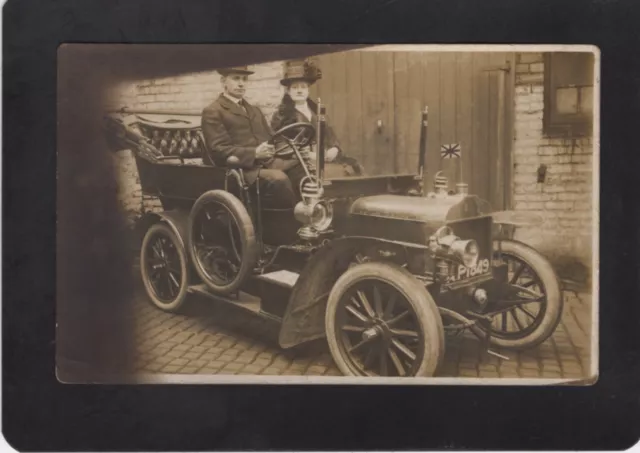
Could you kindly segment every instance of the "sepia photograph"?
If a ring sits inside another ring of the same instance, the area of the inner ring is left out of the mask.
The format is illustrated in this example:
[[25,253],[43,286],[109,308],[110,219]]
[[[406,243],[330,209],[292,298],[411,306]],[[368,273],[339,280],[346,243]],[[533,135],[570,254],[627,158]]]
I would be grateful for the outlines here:
[[[98,201],[84,204],[87,216],[58,224],[58,347],[56,373],[60,382],[220,383],[592,385],[598,378],[599,95],[600,55],[594,46],[460,45],[364,45],[342,46],[67,44],[58,48],[58,158],[80,168],[79,161],[108,162],[108,189],[117,195],[117,219],[106,218]],[[87,230],[93,260],[104,263],[102,274],[73,281],[79,266],[70,264],[74,232],[90,222],[120,234],[110,242]],[[99,181],[94,173],[61,169],[73,175],[77,189],[58,192],[59,210],[75,204],[83,189]],[[82,158],[70,151],[75,134],[91,134],[92,149]],[[91,287],[108,303],[70,302]],[[79,132],[72,125],[93,114],[101,127]],[[89,101],[86,74],[100,80],[102,91]],[[83,345],[105,353],[83,354]],[[84,111],[80,98],[95,107]]]

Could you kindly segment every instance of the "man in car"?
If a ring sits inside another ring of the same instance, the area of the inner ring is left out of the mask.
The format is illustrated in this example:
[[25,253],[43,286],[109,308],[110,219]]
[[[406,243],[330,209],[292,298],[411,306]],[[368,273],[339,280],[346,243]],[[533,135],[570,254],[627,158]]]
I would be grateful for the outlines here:
[[234,156],[239,160],[239,165],[243,170],[247,184],[253,187],[259,174],[260,192],[264,207],[277,208],[292,208],[299,198],[298,191],[299,182],[305,174],[297,159],[281,159],[274,156],[274,146],[268,142],[273,134],[264,116],[259,108],[250,104],[244,99],[249,75],[254,73],[245,66],[219,70],[224,91],[217,99],[202,111],[202,130],[206,143],[207,152],[203,158],[204,163],[224,167],[229,157]]

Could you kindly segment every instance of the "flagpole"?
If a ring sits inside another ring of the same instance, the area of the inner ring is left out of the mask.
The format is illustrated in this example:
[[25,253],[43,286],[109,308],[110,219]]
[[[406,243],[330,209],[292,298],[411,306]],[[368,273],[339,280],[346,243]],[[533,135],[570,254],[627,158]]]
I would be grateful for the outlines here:
[[460,172],[459,181],[457,185],[457,193],[463,195],[467,195],[468,193],[468,183],[467,185],[464,181],[463,162],[463,157],[462,146],[460,143],[459,148],[459,152],[460,166],[459,164]]
[[463,158],[462,148],[461,144],[459,148],[460,150],[460,155],[459,160],[460,158],[459,173],[460,171],[458,181],[460,183],[464,182],[463,181],[464,176],[463,169]]

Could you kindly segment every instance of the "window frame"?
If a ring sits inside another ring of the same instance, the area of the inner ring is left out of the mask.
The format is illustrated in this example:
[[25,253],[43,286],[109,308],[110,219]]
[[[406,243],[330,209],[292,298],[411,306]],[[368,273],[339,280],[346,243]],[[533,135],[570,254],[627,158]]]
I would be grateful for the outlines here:
[[[556,89],[567,85],[554,84],[553,69],[553,53],[546,53],[544,56],[544,106],[543,119],[544,135],[551,137],[586,137],[592,134],[594,117],[592,113],[561,114],[556,111],[553,94],[554,96]],[[578,90],[578,103],[580,103],[580,94],[581,90]],[[595,85],[586,85],[592,87]]]

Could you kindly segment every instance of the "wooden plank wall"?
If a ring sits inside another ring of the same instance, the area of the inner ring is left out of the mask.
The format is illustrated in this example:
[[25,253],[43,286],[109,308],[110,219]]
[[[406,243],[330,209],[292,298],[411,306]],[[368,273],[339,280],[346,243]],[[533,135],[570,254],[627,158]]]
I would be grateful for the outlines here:
[[[370,174],[384,174],[416,171],[417,167],[420,135],[420,113],[426,104],[429,108],[429,122],[426,164],[426,183],[430,186],[436,172],[443,169],[449,177],[452,189],[460,178],[470,186],[470,191],[490,200],[496,209],[504,208],[508,190],[510,172],[504,166],[508,161],[505,156],[509,151],[508,132],[513,87],[509,85],[509,77],[497,68],[514,59],[510,53],[442,53],[352,51],[321,56],[319,62],[324,77],[312,89],[312,97],[321,99],[327,107],[328,117],[347,154],[358,159]],[[463,156],[461,160],[441,161],[440,156],[440,145],[460,143]]]
[[395,132],[393,54],[372,52],[334,53],[321,57],[319,62],[324,78],[311,88],[311,96],[315,99],[320,98],[327,107],[327,116],[331,126],[335,131],[346,154],[359,160],[371,174],[393,173],[396,159],[394,138]]

